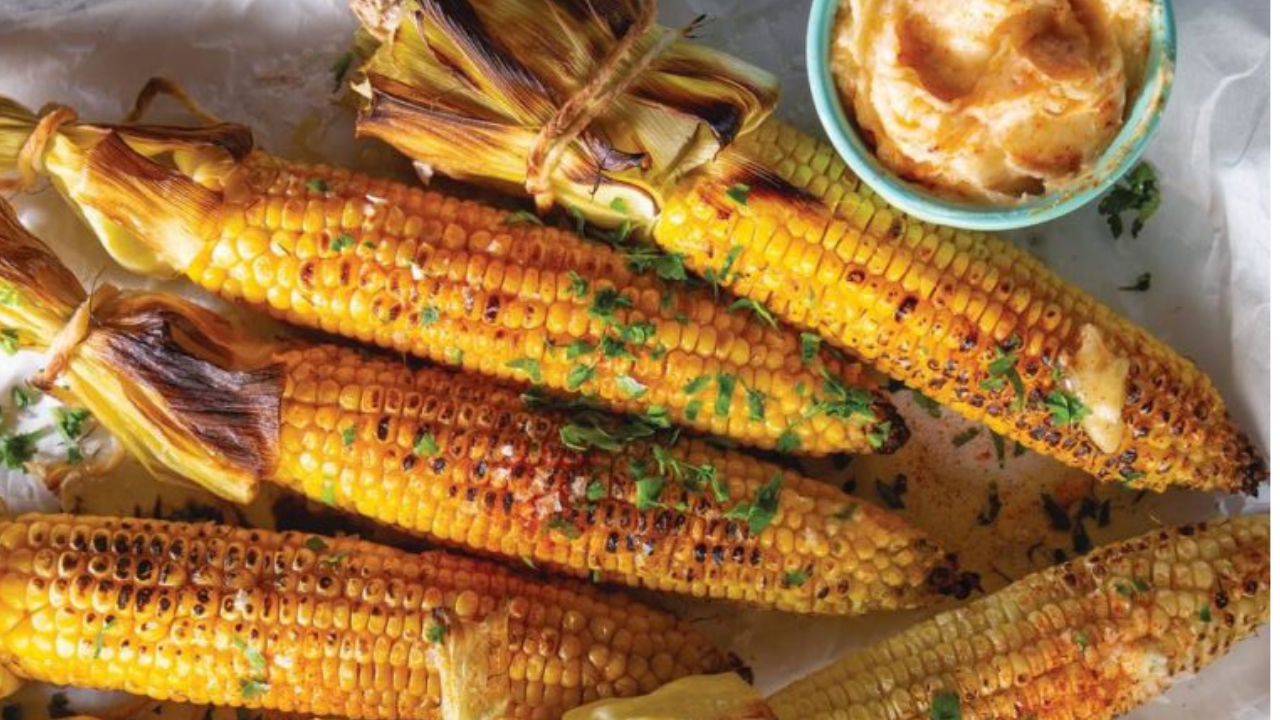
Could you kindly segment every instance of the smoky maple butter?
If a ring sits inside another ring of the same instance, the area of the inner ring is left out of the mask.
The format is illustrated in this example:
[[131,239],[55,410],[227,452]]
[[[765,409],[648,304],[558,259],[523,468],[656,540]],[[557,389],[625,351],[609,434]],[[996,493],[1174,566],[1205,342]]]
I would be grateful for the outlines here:
[[1144,77],[1150,39],[1151,0],[843,0],[837,11],[831,58],[835,79],[846,108],[882,164],[900,176],[941,195],[992,205],[1008,205],[1059,187],[1099,157],[1119,131]]

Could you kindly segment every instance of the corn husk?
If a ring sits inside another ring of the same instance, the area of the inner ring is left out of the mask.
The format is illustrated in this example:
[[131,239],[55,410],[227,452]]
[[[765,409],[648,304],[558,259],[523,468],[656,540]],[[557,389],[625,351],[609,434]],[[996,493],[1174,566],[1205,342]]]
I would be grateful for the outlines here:
[[[644,14],[640,0],[586,3],[567,0],[464,2],[358,0],[352,4],[370,36],[381,43],[356,76],[354,90],[364,98],[357,133],[381,138],[430,166],[426,169],[463,180],[523,191],[539,132],[566,102],[595,76],[629,28]],[[583,131],[569,142],[550,179],[555,201],[577,210],[597,224],[614,225],[626,218],[641,224],[658,215],[665,185],[708,160],[740,134],[755,128],[776,105],[777,79],[743,61],[671,35],[679,32],[653,25],[634,46],[636,58],[653,51],[653,60]]]
[[[0,200],[0,327],[16,333],[20,345],[39,350],[58,345],[65,353],[63,370],[50,390],[59,397],[85,406],[149,470],[169,477],[185,477],[232,501],[247,502],[256,492],[258,479],[275,466],[283,377],[278,364],[269,357],[270,346],[250,343],[212,312],[191,303],[152,293],[105,293],[91,297],[45,245],[27,232],[8,205]],[[69,323],[86,321],[69,345],[61,335]],[[88,300],[87,315],[76,312]]]

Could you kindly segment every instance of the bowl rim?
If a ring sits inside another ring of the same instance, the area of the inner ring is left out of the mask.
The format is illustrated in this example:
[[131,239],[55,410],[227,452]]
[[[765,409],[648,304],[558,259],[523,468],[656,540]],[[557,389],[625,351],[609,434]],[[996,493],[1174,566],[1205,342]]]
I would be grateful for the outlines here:
[[1102,155],[1067,187],[1014,206],[983,206],[943,198],[901,177],[882,165],[865,144],[842,104],[831,67],[830,48],[836,8],[846,0],[812,0],[806,36],[806,65],[810,91],[821,125],[839,154],[858,177],[893,206],[927,222],[974,230],[1002,230],[1028,227],[1059,218],[1091,202],[1120,180],[1140,159],[1156,128],[1172,91],[1176,52],[1176,32],[1171,0],[1152,0],[1151,39],[1143,84],[1124,123]]

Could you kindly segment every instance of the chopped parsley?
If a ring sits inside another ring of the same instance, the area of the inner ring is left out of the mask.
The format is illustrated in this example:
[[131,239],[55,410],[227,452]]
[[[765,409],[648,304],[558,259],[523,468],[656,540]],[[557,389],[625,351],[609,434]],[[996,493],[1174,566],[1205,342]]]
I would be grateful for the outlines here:
[[891,509],[898,510],[905,510],[905,503],[902,497],[907,491],[908,481],[904,474],[898,473],[891,484],[878,479],[875,480],[875,487],[877,494],[885,505]]
[[347,248],[353,247],[355,244],[355,240],[350,234],[342,233],[330,241],[330,249],[335,252],[339,252]]
[[1004,437],[989,428],[989,432],[997,461],[1000,467],[1004,468],[1005,459],[1006,445]]
[[1020,337],[1015,334],[1008,339],[1004,347],[998,347],[995,358],[989,362],[986,369],[988,377],[979,383],[979,388],[985,391],[996,392],[1003,390],[1006,385],[1012,386],[1016,397],[1015,408],[1021,407],[1025,399],[1025,386],[1019,374],[1017,366],[1018,357],[1017,352],[1022,343]]
[[877,417],[872,409],[873,397],[870,392],[863,388],[846,385],[824,367],[819,369],[824,381],[822,387],[825,395],[813,408],[814,412],[819,412],[827,416],[842,419],[848,419],[856,414],[872,420]]
[[54,424],[60,436],[68,442],[74,442],[84,434],[86,424],[91,418],[89,411],[83,408],[56,407],[53,412]]
[[1050,521],[1051,526],[1055,529],[1061,531],[1067,531],[1071,529],[1072,525],[1072,521],[1070,516],[1066,510],[1050,495],[1046,493],[1041,494],[1042,505],[1046,515]]
[[463,363],[464,352],[461,348],[453,347],[445,349],[445,357],[446,361],[453,364],[460,365]]
[[1059,390],[1053,390],[1044,401],[1050,412],[1054,424],[1058,426],[1069,426],[1077,424],[1090,414],[1090,410],[1078,397],[1071,393]]
[[1152,273],[1148,272],[1141,273],[1132,285],[1119,287],[1119,291],[1140,292],[1146,292],[1150,290],[1151,286]]
[[1210,606],[1206,605],[1202,606],[1199,612],[1199,617],[1200,621],[1205,623],[1209,623],[1212,618]]
[[782,582],[783,588],[795,588],[804,585],[810,577],[810,573],[802,570],[785,571]]
[[624,214],[628,211],[624,200],[620,197],[615,197],[610,202],[608,207],[618,213]]
[[961,702],[958,694],[952,690],[940,690],[933,695],[930,712],[930,720],[962,720]]
[[566,382],[567,390],[575,391],[595,377],[596,371],[594,366],[578,363],[573,366],[567,375]]
[[615,376],[615,384],[624,397],[629,400],[634,400],[645,394],[648,390],[647,386],[641,383],[629,375],[623,375]]
[[355,54],[351,51],[347,51],[337,58],[330,68],[331,73],[334,79],[334,87],[333,92],[337,92],[341,89],[343,81],[355,60]]
[[[436,622],[428,631],[427,638],[431,643],[441,643],[444,639],[447,633],[447,630],[445,625]],[[532,568],[532,563],[530,560],[529,564]]]
[[748,198],[751,188],[747,184],[741,183],[737,183],[726,189],[726,195],[737,203],[743,205],[748,205]]
[[246,700],[252,700],[258,698],[268,692],[270,688],[269,683],[260,679],[251,678],[240,680],[240,693],[242,698]]
[[810,333],[804,332],[800,334],[801,342],[801,350],[802,362],[807,365],[811,363],[817,358],[821,344],[821,340],[820,336]]
[[249,663],[251,668],[255,674],[260,676],[267,669],[267,661],[264,655],[258,650],[247,643],[243,638],[238,635],[234,635],[232,639],[232,645],[243,654]]
[[530,212],[523,210],[510,212],[501,222],[502,226],[506,226],[527,224],[540,226],[544,223],[538,216]]
[[437,322],[440,318],[440,311],[434,306],[428,306],[421,311],[419,318],[419,325],[423,327],[427,327]]
[[750,420],[757,422],[763,421],[765,416],[765,407],[766,395],[761,391],[754,389],[748,389],[746,395],[749,417]]
[[918,390],[912,389],[912,397],[915,404],[924,409],[926,413],[935,418],[941,418],[941,407],[938,402],[926,396]]
[[744,309],[749,310],[754,313],[756,317],[766,324],[775,329],[778,327],[776,320],[770,311],[761,303],[755,299],[743,297],[734,301],[728,308],[729,312],[733,312]]
[[309,536],[304,543],[304,547],[313,552],[323,552],[328,549],[328,545],[325,540],[317,536]]
[[701,375],[688,382],[683,388],[683,393],[690,395],[696,394],[706,387],[711,380],[711,375]]
[[1129,469],[1124,469],[1120,471],[1121,479],[1121,483],[1124,485],[1128,485],[1135,481],[1145,478],[1146,474],[1144,472],[1136,471]]
[[981,430],[975,427],[971,427],[956,434],[951,440],[953,447],[961,447],[967,444],[976,438],[980,434]]
[[566,359],[572,360],[592,353],[596,351],[598,347],[585,340],[576,340],[566,348],[565,355]]
[[977,520],[980,526],[988,526],[993,524],[999,515],[1002,509],[1002,502],[997,485],[994,481],[989,483],[987,493],[987,508],[979,514]]
[[652,271],[660,278],[672,281],[684,281],[688,278],[684,265],[684,255],[676,253],[666,253],[653,248],[639,248],[626,252],[629,268],[636,272]]
[[323,193],[329,191],[329,185],[323,178],[310,178],[305,183],[305,187],[312,192]]
[[1113,237],[1118,239],[1124,232],[1123,214],[1130,212],[1136,213],[1130,228],[1131,235],[1136,238],[1146,223],[1161,206],[1161,195],[1157,178],[1153,167],[1144,160],[1127,173],[1103,199],[1098,207],[1099,214],[1105,216]]
[[1083,631],[1077,631],[1073,637],[1073,641],[1083,653],[1089,645],[1089,636]]
[[594,503],[604,499],[607,495],[607,491],[603,483],[598,480],[593,480],[586,486],[585,495],[588,502]]
[[570,282],[569,288],[574,297],[579,298],[583,298],[587,296],[589,292],[589,282],[575,271],[571,270],[568,273],[569,282]]
[[591,305],[588,309],[589,316],[603,321],[608,324],[614,324],[618,322],[614,317],[615,310],[630,308],[632,304],[629,298],[623,295],[617,290],[613,288],[604,288],[596,292]]
[[433,434],[426,429],[422,429],[415,438],[413,450],[414,455],[420,457],[433,457],[439,455],[441,450]]
[[576,540],[582,536],[583,531],[570,521],[563,518],[556,517],[547,521],[544,527],[545,531],[552,531],[557,533],[570,540]]
[[14,306],[18,304],[18,297],[14,288],[7,284],[0,284],[0,305],[10,307]]
[[777,511],[783,477],[781,473],[775,473],[768,483],[758,488],[751,504],[740,503],[725,514],[726,519],[747,521],[751,535],[760,535],[769,525]]
[[704,403],[700,400],[696,400],[689,402],[684,411],[684,416],[687,422],[694,422],[700,413]]
[[505,367],[526,373],[533,383],[538,384],[542,382],[542,377],[539,364],[536,359],[528,358],[518,358],[507,363]]
[[878,450],[884,446],[893,430],[893,423],[886,421],[877,424],[867,431],[867,438],[868,442],[873,449]]
[[798,434],[791,428],[787,428],[779,437],[775,446],[775,450],[780,453],[790,453],[800,448],[801,444],[801,440]]
[[7,328],[0,330],[0,351],[2,351],[7,355],[12,355],[16,354],[19,348],[19,336],[16,330]]
[[107,617],[102,626],[95,635],[93,645],[93,659],[96,660],[100,658],[104,648],[105,632],[114,628],[117,620],[113,617]]
[[844,521],[851,519],[858,508],[857,502],[850,502],[833,514],[833,518]]
[[27,462],[33,458],[36,450],[35,443],[44,433],[36,431],[28,433],[0,434],[0,464],[9,469],[21,470]]
[[34,391],[22,385],[16,385],[11,388],[10,396],[14,407],[19,410],[25,410],[32,406],[36,401],[36,396]]
[[351,425],[341,431],[341,440],[344,447],[352,447],[355,443],[357,431],[355,426]]
[[730,411],[732,399],[737,381],[736,376],[724,373],[719,373],[716,377],[716,383],[717,391],[714,408],[715,413],[717,417],[727,417]]
[[734,265],[745,248],[739,244],[731,246],[721,267],[710,279],[712,285],[722,284],[730,280],[730,276]]

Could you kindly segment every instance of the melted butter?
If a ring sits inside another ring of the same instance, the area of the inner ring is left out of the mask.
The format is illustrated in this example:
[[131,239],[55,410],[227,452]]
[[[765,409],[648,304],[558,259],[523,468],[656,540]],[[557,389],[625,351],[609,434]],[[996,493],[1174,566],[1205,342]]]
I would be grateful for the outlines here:
[[1068,390],[1076,395],[1089,409],[1089,413],[1080,423],[1097,448],[1106,453],[1115,453],[1122,442],[1125,428],[1122,416],[1126,379],[1130,365],[1129,359],[1111,351],[1103,341],[1101,332],[1093,324],[1085,324],[1080,330],[1080,347],[1065,363],[1065,384]]
[[604,700],[572,710],[563,716],[563,720],[749,720],[757,718],[761,720],[771,717],[760,694],[740,677],[732,672],[718,675],[691,676],[670,683],[648,695],[630,698]]

